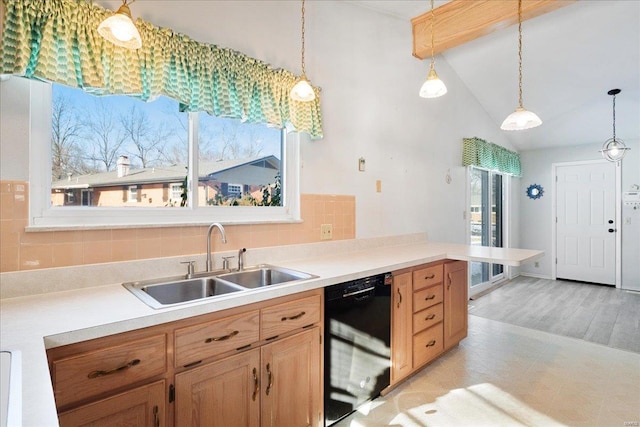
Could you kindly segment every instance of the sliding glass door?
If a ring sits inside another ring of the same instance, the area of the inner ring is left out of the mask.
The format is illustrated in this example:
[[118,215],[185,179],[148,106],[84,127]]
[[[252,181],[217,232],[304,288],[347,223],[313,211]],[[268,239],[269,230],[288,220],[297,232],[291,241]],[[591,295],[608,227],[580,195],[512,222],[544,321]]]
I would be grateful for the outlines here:
[[[469,167],[469,182],[470,194],[469,221],[470,245],[497,247],[503,247],[504,238],[506,182],[506,178],[503,174],[474,167]],[[494,283],[504,278],[504,266],[500,264],[495,264],[483,262],[470,262],[470,297],[486,289]]]

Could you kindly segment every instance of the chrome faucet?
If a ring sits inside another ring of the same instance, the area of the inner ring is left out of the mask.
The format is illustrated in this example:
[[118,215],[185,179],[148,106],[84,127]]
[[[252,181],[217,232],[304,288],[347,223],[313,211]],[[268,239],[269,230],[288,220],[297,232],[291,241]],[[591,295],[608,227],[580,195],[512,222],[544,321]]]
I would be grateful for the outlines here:
[[222,240],[223,243],[227,243],[226,234],[224,228],[221,224],[216,222],[211,224],[208,229],[207,234],[207,252],[206,267],[206,271],[208,272],[212,271],[213,263],[212,264],[211,242],[211,238],[212,232],[214,228],[218,228],[221,234]]
[[238,251],[238,270],[239,272],[243,271],[244,267],[244,253],[246,252],[246,248],[243,248]]

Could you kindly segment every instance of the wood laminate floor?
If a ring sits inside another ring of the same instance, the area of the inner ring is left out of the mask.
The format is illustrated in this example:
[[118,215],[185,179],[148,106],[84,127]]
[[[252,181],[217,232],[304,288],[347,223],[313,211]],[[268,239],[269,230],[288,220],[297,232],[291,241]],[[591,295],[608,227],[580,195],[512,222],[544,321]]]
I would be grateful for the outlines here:
[[469,314],[515,325],[580,339],[624,350],[640,353],[640,293],[617,289],[613,287],[560,280],[550,280],[520,276],[504,285],[470,302]]

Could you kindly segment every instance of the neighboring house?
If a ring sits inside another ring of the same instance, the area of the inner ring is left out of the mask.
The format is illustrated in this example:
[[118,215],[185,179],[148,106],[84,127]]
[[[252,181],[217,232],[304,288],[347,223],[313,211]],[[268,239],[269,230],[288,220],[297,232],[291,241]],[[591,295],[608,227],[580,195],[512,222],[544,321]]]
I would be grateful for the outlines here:
[[[151,207],[180,206],[183,185],[187,170],[185,165],[166,166],[131,169],[127,156],[120,156],[116,171],[74,176],[52,182],[51,193],[52,206],[97,206],[120,207],[126,206]],[[199,167],[198,200],[200,205],[213,204],[225,200],[239,199],[248,194],[253,195],[256,199],[261,200],[263,188],[274,184],[280,169],[280,160],[272,155],[246,159],[224,160],[209,162],[200,162]]]

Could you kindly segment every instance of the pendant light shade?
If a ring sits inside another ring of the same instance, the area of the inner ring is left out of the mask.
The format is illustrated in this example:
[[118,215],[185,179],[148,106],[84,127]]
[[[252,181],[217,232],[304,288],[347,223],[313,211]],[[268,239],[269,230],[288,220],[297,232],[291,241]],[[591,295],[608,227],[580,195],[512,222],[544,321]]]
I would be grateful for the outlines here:
[[301,76],[291,90],[290,95],[291,99],[298,101],[307,102],[315,100],[315,93],[312,87],[306,77],[305,66],[305,57],[304,59],[305,51],[305,0],[302,0],[301,15],[301,66],[302,74]]
[[519,104],[515,111],[508,116],[503,122],[500,129],[509,131],[518,130],[523,130],[532,128],[542,125],[542,120],[534,113],[523,108],[522,71],[522,0],[518,0],[518,36],[519,78]]
[[442,80],[440,80],[435,70],[434,41],[434,31],[433,27],[434,23],[434,0],[431,0],[431,18],[430,22],[431,32],[431,59],[430,70],[426,79],[422,85],[419,92],[419,96],[425,98],[434,98],[439,97],[447,93],[447,89],[446,86]]
[[102,21],[98,27],[98,33],[104,38],[110,42],[118,46],[133,50],[140,48],[142,45],[141,37],[132,19],[130,10],[128,6],[131,2],[124,1],[116,13]]
[[419,95],[424,98],[434,98],[439,97],[447,93],[447,89],[446,86],[442,80],[440,80],[435,70],[433,63],[432,62],[427,78],[423,84],[420,89]]
[[538,126],[542,124],[541,119],[534,113],[525,109],[522,107],[518,107],[515,111],[508,116],[503,122],[500,129],[507,130],[523,130],[533,128]]
[[312,101],[315,99],[315,94],[310,84],[306,78],[303,74],[292,89],[290,95],[292,99],[305,102]]
[[630,148],[626,146],[622,140],[616,138],[615,117],[615,96],[622,91],[619,89],[613,89],[608,91],[608,95],[613,95],[613,138],[608,139],[603,145],[601,152],[602,156],[607,160],[612,162],[616,162],[622,159],[626,153]]

